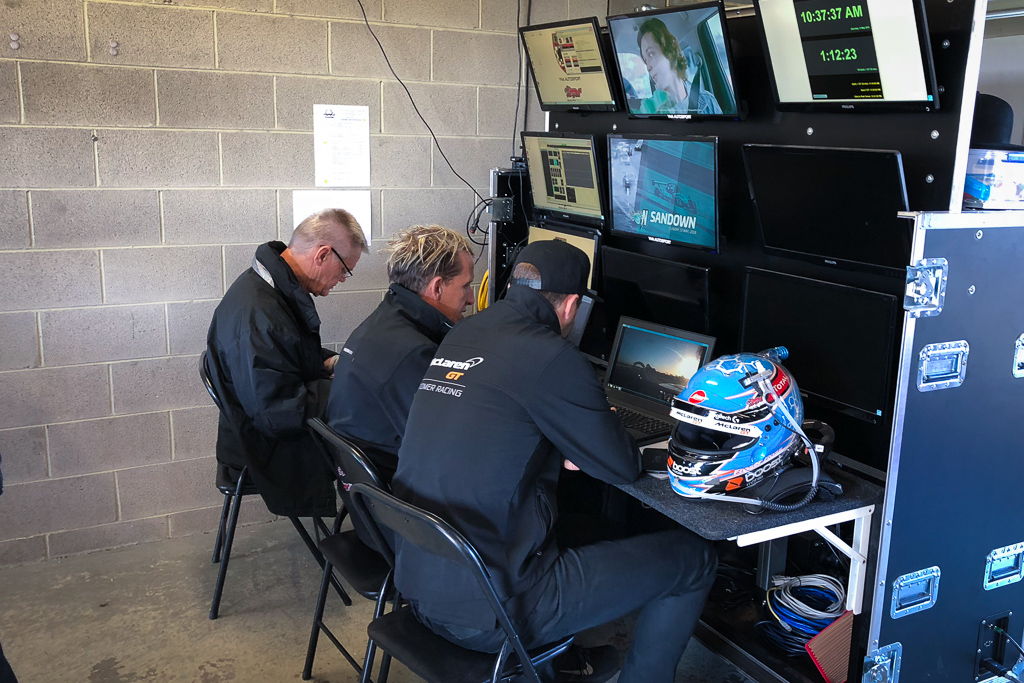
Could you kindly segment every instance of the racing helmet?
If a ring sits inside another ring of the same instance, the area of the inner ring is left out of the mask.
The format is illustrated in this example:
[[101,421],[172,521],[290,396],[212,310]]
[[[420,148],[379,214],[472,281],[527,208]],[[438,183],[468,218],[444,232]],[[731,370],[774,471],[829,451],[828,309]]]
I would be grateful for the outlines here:
[[721,357],[699,369],[672,402],[671,415],[677,421],[669,442],[668,472],[672,489],[678,494],[689,497],[734,492],[756,484],[769,475],[783,470],[793,455],[801,451],[803,444],[797,433],[803,420],[803,403],[793,377],[780,363],[763,354],[741,353]]

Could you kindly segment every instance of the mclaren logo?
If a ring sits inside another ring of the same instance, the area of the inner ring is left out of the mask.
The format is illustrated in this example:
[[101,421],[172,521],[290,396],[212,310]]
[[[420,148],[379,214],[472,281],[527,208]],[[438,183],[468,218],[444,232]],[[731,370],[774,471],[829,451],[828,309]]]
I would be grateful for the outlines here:
[[465,371],[478,365],[485,360],[481,357],[476,357],[463,361],[455,361],[437,357],[432,360],[430,365],[439,367]]

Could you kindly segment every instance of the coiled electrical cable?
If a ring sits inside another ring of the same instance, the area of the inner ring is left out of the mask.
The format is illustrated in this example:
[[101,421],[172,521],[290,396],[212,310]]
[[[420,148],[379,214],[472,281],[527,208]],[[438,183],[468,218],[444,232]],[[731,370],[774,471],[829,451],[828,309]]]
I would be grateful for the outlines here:
[[804,645],[845,612],[845,589],[839,581],[825,573],[794,577],[778,576],[772,578],[773,586],[767,591],[766,608],[774,620],[763,620],[755,625],[766,639],[788,656],[797,656],[805,654]]

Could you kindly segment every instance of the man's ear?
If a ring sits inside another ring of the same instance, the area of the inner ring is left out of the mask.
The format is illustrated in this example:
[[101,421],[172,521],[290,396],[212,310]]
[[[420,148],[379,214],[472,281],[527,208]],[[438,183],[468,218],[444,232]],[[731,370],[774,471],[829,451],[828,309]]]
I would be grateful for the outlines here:
[[422,297],[430,301],[436,302],[440,300],[442,287],[444,281],[441,276],[433,276],[424,286],[420,293]]
[[559,319],[567,323],[573,319],[579,306],[580,296],[576,294],[573,294],[566,297],[563,301],[559,311]]
[[316,249],[313,255],[314,263],[319,266],[322,266],[329,257],[333,257],[330,246],[326,245],[319,245]]

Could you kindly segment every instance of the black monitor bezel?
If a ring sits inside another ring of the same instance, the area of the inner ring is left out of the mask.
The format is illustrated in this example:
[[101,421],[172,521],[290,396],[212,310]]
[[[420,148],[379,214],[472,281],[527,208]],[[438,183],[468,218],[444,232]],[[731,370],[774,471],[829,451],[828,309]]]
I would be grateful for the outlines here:
[[[661,334],[665,334],[678,337],[685,337],[689,340],[707,345],[706,349],[699,367],[706,365],[711,359],[717,339],[716,337],[626,316],[621,316],[617,324],[615,337],[609,353],[604,385],[606,394],[613,403],[636,408],[650,412],[654,410],[653,404],[657,404],[659,412],[661,404],[651,399],[617,389],[609,384],[614,370],[614,364],[619,352],[622,333],[624,326],[628,325]],[[669,413],[670,404],[664,404],[665,415]]]
[[592,270],[588,290],[597,292],[597,284],[600,279],[600,261],[602,246],[602,232],[599,228],[569,224],[562,221],[553,220],[527,221],[527,234],[526,245],[530,244],[529,238],[531,229],[536,227],[554,232],[561,232],[578,237],[582,237],[593,240],[594,246],[594,251],[592,255]]
[[609,222],[608,205],[608,199],[606,193],[605,174],[601,166],[604,156],[600,154],[598,143],[599,136],[585,133],[553,132],[521,131],[520,135],[522,143],[523,154],[527,163],[527,175],[532,197],[532,180],[529,180],[530,160],[525,141],[527,137],[567,138],[585,140],[590,140],[594,161],[595,179],[602,216],[598,217],[539,207],[534,197],[532,204],[533,214],[532,218],[536,222],[551,220],[601,229]]
[[780,111],[809,112],[853,112],[876,113],[892,111],[937,111],[940,107],[938,86],[924,0],[910,0],[914,10],[926,87],[933,100],[910,101],[890,100],[828,101],[796,102],[782,102],[779,93],[775,70],[771,57],[768,40],[760,8],[760,0],[753,0],[759,32],[776,109]]
[[[756,198],[753,180],[751,176],[748,150],[752,148],[760,149],[822,151],[855,154],[875,154],[882,153],[895,156],[900,178],[902,193],[902,211],[909,211],[909,200],[907,192],[905,170],[902,161],[902,155],[898,150],[884,149],[869,149],[766,144],[758,143],[747,143],[742,145],[743,162],[747,180],[748,195],[753,205],[761,247],[768,254],[799,259],[826,266],[892,276],[902,276],[905,272],[905,268],[843,258],[769,245],[762,219],[762,213]],[[912,224],[907,220],[906,229],[910,240]],[[909,265],[910,252],[908,248],[907,265]]]
[[[896,296],[888,293],[769,269],[748,266],[744,269],[743,300],[739,340],[742,351],[756,352],[762,349],[747,349],[749,295],[750,287],[750,275],[754,273],[779,279],[800,280],[813,283],[817,287],[842,288],[871,295],[890,302],[888,326],[884,337],[887,341],[886,357],[881,359],[883,376],[882,386],[891,387],[893,371],[893,354],[896,348],[896,328],[900,322],[902,309]],[[799,384],[799,376],[797,382],[802,394],[812,397],[820,403],[838,412],[870,424],[878,424],[888,418],[886,412],[891,409],[891,392],[883,392],[884,400],[881,407],[884,414],[879,415],[867,409],[849,404],[817,392],[808,390],[805,386]],[[807,315],[814,315],[810,310]]]
[[[727,15],[724,0],[710,0],[706,2],[668,7],[663,9],[628,13],[608,16],[606,20],[611,44],[612,57],[615,62],[615,70],[619,80],[619,85],[622,96],[622,107],[632,119],[695,120],[739,120],[742,114],[741,99],[737,76],[735,60],[733,56],[727,21]],[[653,17],[663,14],[675,14],[709,8],[718,8],[723,34],[723,39],[733,90],[733,95],[736,105],[736,112],[728,114],[659,114],[635,113],[630,110],[629,100],[625,97],[626,87],[618,61],[612,21],[622,19],[633,19],[641,17]]]
[[[539,107],[542,111],[557,112],[620,111],[615,82],[618,76],[613,76],[609,69],[610,61],[603,44],[601,29],[597,17],[585,17],[581,18],[519,27],[518,31],[520,40],[533,83]],[[547,104],[543,100],[524,33],[528,31],[539,31],[577,25],[591,23],[593,27],[611,100],[610,104]]]
[[[719,171],[720,167],[719,152],[719,140],[718,136],[648,134],[638,133],[634,134],[615,133],[606,135],[607,186],[608,190],[607,224],[612,235],[644,240],[656,244],[669,245],[718,254],[721,239],[720,228],[719,188],[720,184]],[[690,142],[713,142],[714,158],[714,195],[715,199],[714,224],[714,246],[698,245],[682,241],[631,232],[616,227],[615,214],[612,204],[612,139],[644,140]]]
[[[711,290],[710,279],[711,267],[698,265],[674,259],[670,259],[621,248],[604,245],[602,249],[601,266],[601,280],[602,292],[607,289],[606,281],[607,277],[606,272],[607,264],[609,260],[607,256],[609,252],[613,253],[611,261],[615,261],[614,254],[616,252],[639,258],[667,264],[671,267],[697,272],[703,275],[703,325],[705,330],[711,330],[711,306],[710,295]],[[607,294],[603,299],[607,302]]]

